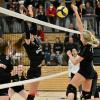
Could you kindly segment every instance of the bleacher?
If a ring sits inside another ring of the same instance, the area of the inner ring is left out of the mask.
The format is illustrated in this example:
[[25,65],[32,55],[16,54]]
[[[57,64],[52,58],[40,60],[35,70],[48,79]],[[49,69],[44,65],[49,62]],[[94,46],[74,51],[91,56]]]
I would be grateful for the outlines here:
[[50,43],[54,43],[56,39],[56,37],[59,37],[62,42],[64,42],[65,34],[66,33],[47,33],[46,35],[45,33],[45,38],[47,38]]
[[[60,39],[63,43],[64,42],[65,34],[66,33],[54,33],[56,34],[52,33],[47,33],[46,35],[45,33],[45,38],[47,38],[50,43],[53,44],[55,41],[56,37],[60,37]],[[14,42],[18,40],[20,37],[21,39],[22,34],[4,34],[3,37],[4,38],[9,41],[13,41]],[[96,47],[98,48],[94,48],[94,65],[100,65],[100,47]],[[24,59],[25,65],[26,65],[30,64],[29,63],[27,58],[26,56],[25,60]],[[25,57],[26,55],[24,51],[24,48],[22,51],[23,51],[23,54],[25,54]]]

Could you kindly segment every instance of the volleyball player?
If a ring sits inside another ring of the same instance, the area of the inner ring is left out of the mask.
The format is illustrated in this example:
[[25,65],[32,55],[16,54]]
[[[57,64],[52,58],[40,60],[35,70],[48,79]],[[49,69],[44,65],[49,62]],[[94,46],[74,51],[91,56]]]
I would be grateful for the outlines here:
[[[16,74],[11,76],[11,74],[13,71],[12,56],[13,56],[12,53],[13,55],[12,49],[12,45],[8,42],[7,42],[3,39],[0,38],[0,83],[2,84],[6,83],[10,83],[12,79],[14,81],[19,81],[20,80],[19,75],[20,77],[23,70],[23,66],[19,63],[17,73]],[[19,95],[20,95],[24,98],[26,99],[27,98],[27,94],[25,90],[24,91],[24,86],[22,85],[23,86],[19,86],[11,87],[9,90],[9,92],[8,92],[8,88],[6,89],[1,89],[0,92],[0,96],[1,96],[3,96],[3,94],[5,97],[4,98],[2,97],[2,99],[1,98],[1,97],[0,98],[0,100],[2,100],[3,99],[9,98],[5,96],[5,95],[8,95],[9,94],[9,96],[10,99],[14,96],[15,92],[19,93]]]
[[92,80],[95,74],[95,72],[93,66],[93,49],[94,45],[95,47],[99,45],[99,42],[95,37],[90,31],[84,30],[83,25],[81,21],[80,17],[78,13],[77,8],[76,6],[72,4],[72,8],[76,16],[76,18],[77,26],[80,32],[81,44],[81,46],[80,53],[79,53],[77,58],[75,60],[73,57],[71,51],[68,51],[67,54],[74,65],[75,64],[80,63],[80,68],[78,72],[78,73],[75,74],[75,75],[70,82],[67,88],[67,90],[66,95],[68,96],[68,100],[73,100],[74,98],[74,96],[76,92],[76,88],[78,88],[81,84],[82,86],[82,93],[84,97],[85,100],[90,99],[91,99],[91,92]]
[[[10,59],[9,53],[8,44],[4,39],[0,38],[0,84],[9,83],[10,83],[11,78],[10,80],[11,76],[11,72],[13,68],[13,66],[11,62],[11,57]],[[0,100],[6,99],[4,100],[9,100],[8,93],[8,88],[4,89],[0,89]]]
[[[68,65],[68,69],[69,75],[71,78],[72,79],[76,73],[77,73],[79,69],[79,65],[81,65],[79,63],[75,65],[72,63],[70,59],[69,58]],[[73,49],[72,50],[72,56],[75,58],[77,58],[78,54],[77,50],[75,48]],[[77,92],[74,97],[74,100],[77,100]]]
[[[18,40],[15,44],[12,44],[12,52],[10,52],[10,55],[13,61],[14,59],[15,58],[17,59],[13,62],[15,62],[14,66],[16,63],[15,61],[17,61],[17,66],[18,65],[15,71],[14,68],[12,72],[12,77],[11,78],[12,82],[15,82],[25,80],[25,79],[22,74],[24,70],[23,62],[23,58],[22,60],[23,56],[21,56],[20,47],[22,47],[18,45],[20,44],[16,43],[21,41]],[[22,98],[26,100],[28,95],[28,94],[24,89],[24,85],[20,85],[22,86],[15,86],[10,88],[8,94],[9,92],[9,96],[11,100],[12,99],[16,97],[17,94],[20,98]],[[18,58],[14,57],[17,56],[17,57]],[[18,54],[19,56],[16,55]],[[16,51],[18,52],[15,52]]]
[[[39,44],[38,43],[35,38],[36,33],[32,34],[30,34],[27,30],[26,34],[25,43],[23,45],[25,49],[27,54],[30,61],[30,65],[29,69],[27,73],[27,78],[30,79],[37,78],[41,76],[41,64],[44,57],[43,58],[42,51]],[[37,92],[37,87],[38,89],[39,82],[34,82],[36,83],[30,83],[30,85],[29,94],[27,100],[34,100],[35,96]]]
[[[28,95],[29,94],[25,91],[27,90],[24,90],[24,85],[19,85],[21,86],[15,86],[10,88],[8,92],[10,99],[14,100],[12,99],[15,98],[18,94],[18,96],[20,99],[23,98],[22,100],[26,100]],[[22,74],[23,70],[23,66],[22,65],[18,65],[18,68],[16,69],[17,73],[14,73],[16,74],[12,76],[12,81],[15,82],[25,80],[25,78],[23,78]]]

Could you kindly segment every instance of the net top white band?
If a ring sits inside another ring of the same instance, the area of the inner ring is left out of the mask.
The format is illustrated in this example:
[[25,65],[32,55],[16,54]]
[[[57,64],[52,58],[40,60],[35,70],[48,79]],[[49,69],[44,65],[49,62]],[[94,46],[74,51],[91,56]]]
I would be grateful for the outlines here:
[[58,73],[51,75],[46,76],[33,79],[27,80],[16,82],[4,84],[0,85],[0,89],[8,88],[11,87],[18,86],[26,84],[40,81],[45,80],[52,78],[61,76],[66,74],[67,76],[67,71],[63,71],[65,72]]
[[0,13],[8,15],[14,17],[21,19],[23,19],[25,21],[33,22],[37,24],[38,24],[49,27],[53,28],[64,31],[73,33],[80,34],[80,32],[75,30],[73,30],[66,28],[62,27],[52,24],[42,21],[38,20],[39,19],[32,18],[22,14],[17,13],[13,11],[8,10],[4,8],[0,7]]

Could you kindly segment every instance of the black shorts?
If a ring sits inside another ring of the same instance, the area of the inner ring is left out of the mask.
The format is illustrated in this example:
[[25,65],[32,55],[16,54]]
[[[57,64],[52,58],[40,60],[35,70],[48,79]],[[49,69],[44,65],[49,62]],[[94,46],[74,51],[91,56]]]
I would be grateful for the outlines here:
[[78,73],[82,75],[84,78],[89,79],[93,79],[95,74],[94,71],[85,71],[79,70]]
[[24,91],[24,85],[19,86],[11,87],[16,93],[17,91],[17,93],[22,91],[23,89]]
[[[11,77],[10,73],[4,72],[6,71],[2,68],[0,68],[0,84],[3,84],[10,83],[11,79]],[[0,89],[0,96],[3,96],[8,94],[8,88],[4,89]]]
[[4,89],[0,89],[0,96],[7,96],[8,94],[8,88]]
[[[16,92],[22,92],[20,91],[24,90],[24,85],[21,85],[19,86],[10,87]],[[19,78],[18,74],[17,74],[13,76],[12,77],[12,81],[15,82],[21,81],[23,80]]]
[[40,77],[41,75],[41,67],[34,67],[32,68],[31,66],[27,72],[27,79],[31,79]]

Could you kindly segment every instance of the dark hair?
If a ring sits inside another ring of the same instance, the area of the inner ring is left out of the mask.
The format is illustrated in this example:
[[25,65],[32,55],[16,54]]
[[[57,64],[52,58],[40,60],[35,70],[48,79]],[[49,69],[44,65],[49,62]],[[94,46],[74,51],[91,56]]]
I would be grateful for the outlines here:
[[8,46],[7,40],[6,42],[4,39],[0,38],[0,54],[5,54],[6,49]]
[[14,47],[18,50],[22,48],[22,44],[25,38],[24,34],[23,36],[16,41],[14,45]]

